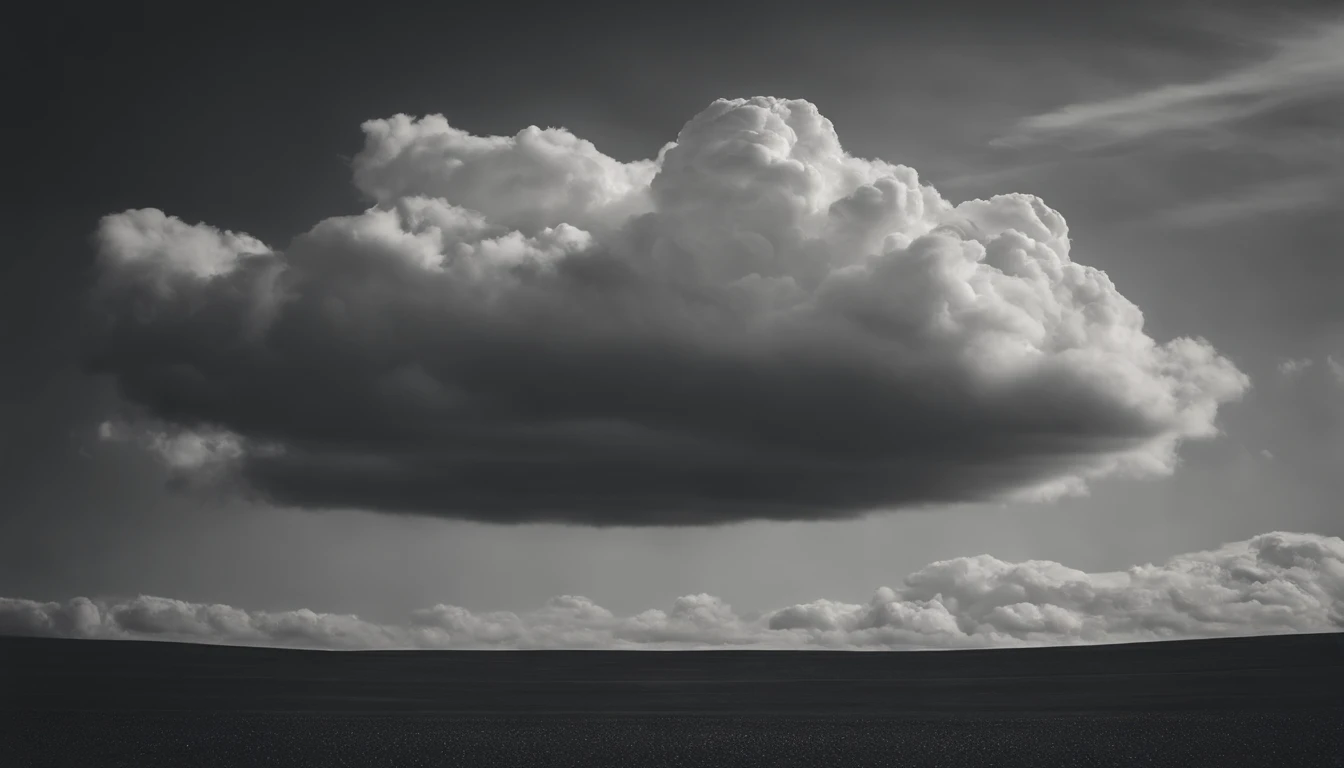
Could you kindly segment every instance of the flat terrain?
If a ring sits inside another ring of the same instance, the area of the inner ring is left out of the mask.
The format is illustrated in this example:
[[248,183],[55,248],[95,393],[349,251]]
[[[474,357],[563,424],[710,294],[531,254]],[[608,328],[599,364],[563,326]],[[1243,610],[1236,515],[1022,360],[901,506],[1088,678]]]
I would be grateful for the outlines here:
[[775,652],[321,652],[156,643],[0,638],[0,753],[32,766],[413,765],[690,765],[999,765],[1344,766],[1344,634],[1019,650],[877,653]]

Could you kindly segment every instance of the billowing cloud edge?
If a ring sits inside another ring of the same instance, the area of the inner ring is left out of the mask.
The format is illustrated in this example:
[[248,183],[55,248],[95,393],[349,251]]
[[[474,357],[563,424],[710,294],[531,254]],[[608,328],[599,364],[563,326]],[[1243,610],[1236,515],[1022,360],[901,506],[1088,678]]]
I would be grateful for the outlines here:
[[1140,565],[1119,572],[1087,573],[1050,561],[1006,562],[987,555],[937,561],[907,576],[898,588],[881,587],[862,605],[820,599],[745,618],[719,598],[706,594],[681,596],[669,607],[621,617],[582,596],[559,596],[532,612],[477,612],[443,604],[415,611],[401,624],[379,624],[348,615],[299,610],[270,612],[144,596],[121,600],[78,597],[62,603],[0,597],[0,634],[44,637],[169,640],[221,644],[334,649],[689,649],[718,648],[803,649],[941,649],[1085,644],[1344,630],[1344,539],[1311,534],[1274,532],[1210,550],[1175,556],[1162,565]]
[[806,101],[758,98],[717,101],[690,121],[655,160],[621,163],[565,130],[530,128],[509,136],[473,136],[436,115],[367,121],[365,147],[353,161],[355,185],[376,204],[361,214],[325,219],[280,250],[249,236],[142,208],[104,216],[97,232],[99,280],[91,301],[90,367],[114,379],[132,417],[104,436],[145,444],[178,473],[232,477],[277,504],[442,515],[495,522],[556,521],[596,524],[701,524],[753,519],[826,519],[927,504],[1077,495],[1100,477],[1165,475],[1175,470],[1181,441],[1214,437],[1218,408],[1246,392],[1250,379],[1202,338],[1156,341],[1145,333],[1142,313],[1101,271],[1076,262],[1065,218],[1032,195],[1008,194],[953,205],[908,167],[847,154],[830,122]]

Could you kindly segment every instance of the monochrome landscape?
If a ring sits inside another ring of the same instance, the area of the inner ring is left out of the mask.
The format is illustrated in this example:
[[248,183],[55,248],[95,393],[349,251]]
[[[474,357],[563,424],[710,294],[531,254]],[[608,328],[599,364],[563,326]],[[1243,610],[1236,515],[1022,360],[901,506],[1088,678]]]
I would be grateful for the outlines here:
[[939,6],[591,10],[407,9],[320,18],[238,6],[192,21],[167,5],[30,11],[16,92],[33,124],[18,149],[1,287],[8,366],[0,391],[0,744],[28,765],[1344,765],[1344,238],[1336,224],[1344,191],[1344,14],[1327,1],[1072,5],[1036,0],[1011,6],[957,1]]

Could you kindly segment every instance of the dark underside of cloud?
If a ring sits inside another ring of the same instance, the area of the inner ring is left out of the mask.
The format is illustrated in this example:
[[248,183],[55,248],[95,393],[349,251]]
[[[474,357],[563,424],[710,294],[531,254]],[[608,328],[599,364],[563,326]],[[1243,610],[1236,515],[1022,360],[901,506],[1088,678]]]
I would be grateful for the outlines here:
[[104,438],[142,441],[186,479],[205,479],[286,505],[432,514],[497,522],[566,521],[600,525],[703,524],[755,519],[824,519],[914,505],[1081,493],[1095,477],[1170,473],[1181,441],[1212,436],[1217,409],[1246,390],[1247,378],[1202,339],[1156,341],[1144,333],[1142,313],[1099,271],[1072,261],[1065,219],[1032,196],[1013,194],[952,205],[907,167],[847,155],[828,121],[807,102],[755,99],[717,102],[693,119],[655,160],[622,164],[564,130],[529,128],[512,137],[473,137],[436,116],[369,121],[354,167],[356,185],[374,204],[364,214],[326,219],[279,250],[250,237],[144,209],[108,215],[98,229],[100,279],[91,301],[90,365],[115,381],[129,410],[104,426]]
[[1270,533],[1208,551],[1177,556],[1164,564],[1136,566],[1122,572],[1089,574],[1050,561],[1005,562],[987,555],[935,562],[906,577],[898,588],[879,588],[865,605],[821,599],[744,618],[716,596],[702,594],[679,597],[668,610],[650,609],[631,616],[618,616],[583,596],[560,596],[531,612],[475,612],[447,604],[416,610],[401,624],[379,624],[348,615],[299,610],[268,612],[145,596],[115,600],[78,598],[62,603],[0,598],[0,634],[62,637],[184,640],[196,642],[345,649],[406,648],[552,648],[689,649],[693,648],[866,649],[960,648],[1117,642],[1242,635],[1344,630],[1344,540],[1308,534]]

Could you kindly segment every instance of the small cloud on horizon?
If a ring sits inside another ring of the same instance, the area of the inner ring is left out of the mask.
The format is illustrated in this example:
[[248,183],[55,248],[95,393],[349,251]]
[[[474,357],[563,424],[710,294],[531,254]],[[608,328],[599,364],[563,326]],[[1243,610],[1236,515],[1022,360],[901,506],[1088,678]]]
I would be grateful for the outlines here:
[[412,612],[402,624],[379,624],[351,615],[310,611],[251,611],[220,604],[201,604],[150,596],[116,600],[73,599],[62,603],[0,597],[0,634],[45,637],[170,640],[206,643],[332,649],[534,649],[557,648],[630,649],[760,648],[777,649],[931,649],[1080,644],[1344,630],[1344,539],[1320,535],[1278,532],[1117,572],[1087,573],[1050,561],[1006,562],[988,555],[937,561],[907,576],[897,588],[880,587],[863,605],[821,599],[750,616],[739,615],[725,601],[706,593],[680,597],[669,607],[621,617],[582,596],[559,596],[533,612],[478,612],[443,604]]

